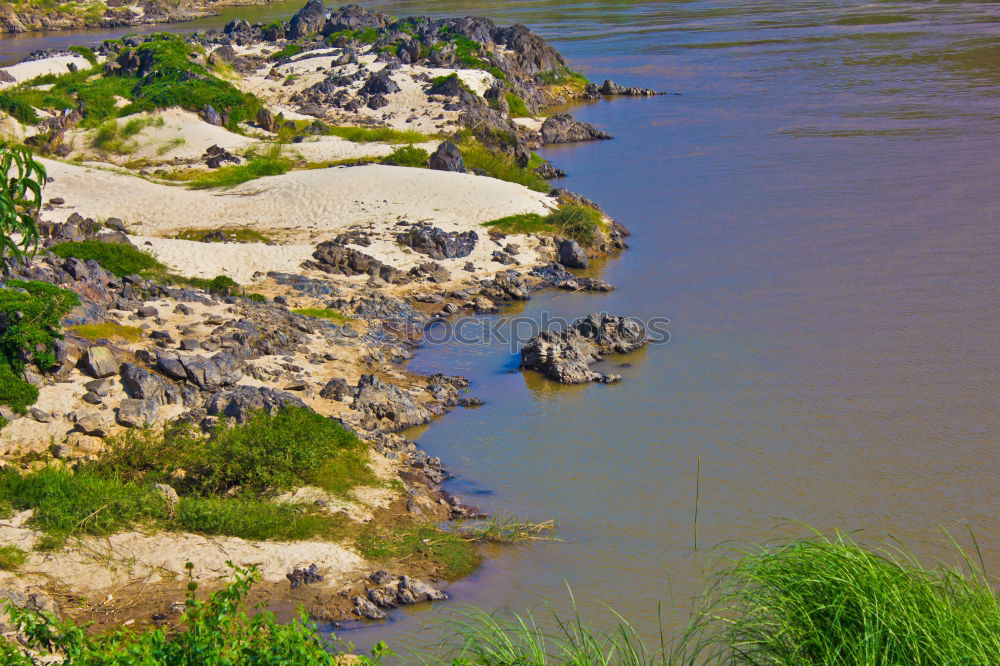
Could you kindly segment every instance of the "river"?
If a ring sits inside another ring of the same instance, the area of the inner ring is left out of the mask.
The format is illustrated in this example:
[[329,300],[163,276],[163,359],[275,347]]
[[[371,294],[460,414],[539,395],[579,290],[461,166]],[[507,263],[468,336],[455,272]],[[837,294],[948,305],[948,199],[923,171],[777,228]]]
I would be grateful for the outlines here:
[[[758,542],[818,530],[860,531],[863,541],[896,537],[927,558],[944,554],[943,529],[967,543],[972,529],[993,572],[1000,566],[1000,515],[992,503],[998,469],[1000,301],[1000,10],[994,2],[793,1],[565,2],[473,0],[370,4],[399,14],[486,15],[500,22],[523,22],[550,40],[593,81],[605,78],[680,93],[651,99],[618,99],[577,106],[573,114],[612,133],[615,141],[544,149],[543,154],[570,175],[558,184],[592,198],[632,230],[631,249],[599,270],[618,290],[602,295],[543,293],[509,317],[577,316],[593,311],[670,318],[671,340],[621,360],[622,384],[564,388],[517,371],[514,351],[505,342],[427,344],[410,368],[465,374],[487,406],[453,413],[418,433],[421,447],[443,458],[455,477],[451,490],[486,508],[557,523],[560,540],[493,549],[482,570],[450,588],[458,603],[541,612],[570,609],[570,588],[582,615],[602,626],[614,621],[608,606],[625,615],[651,641],[656,639],[659,603],[668,635],[682,626],[720,544]],[[389,625],[344,635],[364,646],[381,639],[403,649],[434,640],[434,624],[455,607],[447,604],[399,615]],[[3,57],[54,44],[67,38],[59,34],[1,41]],[[289,15],[293,5],[233,10],[228,14]],[[701,467],[696,550],[694,512],[698,461]]]

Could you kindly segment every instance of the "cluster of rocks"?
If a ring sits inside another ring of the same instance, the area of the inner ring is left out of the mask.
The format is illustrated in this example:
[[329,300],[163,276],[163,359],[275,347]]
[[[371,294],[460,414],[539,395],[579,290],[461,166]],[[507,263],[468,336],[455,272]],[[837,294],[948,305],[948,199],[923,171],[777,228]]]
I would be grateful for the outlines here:
[[[202,156],[202,158],[207,166],[212,169],[216,169],[227,164],[240,164],[243,160],[238,156],[216,145],[211,145]],[[210,106],[205,108],[214,110]],[[221,120],[219,123],[211,123],[214,124],[221,124]]]
[[[436,262],[424,262],[404,272],[357,249],[343,244],[346,239],[339,237],[333,240],[320,243],[313,254],[313,259],[303,263],[303,267],[345,276],[368,275],[376,286],[386,284],[407,284],[411,282],[424,280],[436,283],[447,282],[451,276],[449,271]],[[468,237],[464,237],[459,243],[446,243],[448,251],[453,251],[458,247],[468,242]],[[404,236],[416,242],[421,242],[416,237]],[[430,247],[420,245],[426,249]]]
[[584,97],[590,99],[598,99],[603,96],[623,96],[648,97],[668,94],[646,88],[620,85],[611,80],[606,79],[601,87],[591,82],[586,87],[584,93]]
[[641,322],[632,318],[602,314],[590,314],[573,322],[565,331],[544,331],[531,339],[521,350],[521,368],[536,370],[559,383],[573,384],[593,382],[612,383],[622,379],[619,375],[597,373],[589,368],[608,353],[628,353],[645,345],[647,341],[646,331]]
[[448,595],[420,580],[406,576],[395,576],[383,570],[379,570],[369,575],[368,582],[372,584],[368,587],[364,596],[357,595],[353,598],[354,612],[357,616],[368,620],[379,621],[387,619],[386,611],[400,606],[447,599]]
[[[132,245],[131,241],[127,238],[125,224],[121,219],[113,217],[109,218],[102,223],[90,218],[84,218],[78,213],[74,212],[62,223],[43,220],[37,223],[45,248],[63,242],[80,242],[90,240],[98,240],[109,243]],[[46,207],[50,208],[61,204],[54,200],[50,200]]]
[[415,224],[406,231],[397,235],[396,240],[398,244],[411,248],[436,260],[458,258],[469,256],[474,250],[479,237],[475,231],[455,232],[446,232],[441,229],[424,224]]

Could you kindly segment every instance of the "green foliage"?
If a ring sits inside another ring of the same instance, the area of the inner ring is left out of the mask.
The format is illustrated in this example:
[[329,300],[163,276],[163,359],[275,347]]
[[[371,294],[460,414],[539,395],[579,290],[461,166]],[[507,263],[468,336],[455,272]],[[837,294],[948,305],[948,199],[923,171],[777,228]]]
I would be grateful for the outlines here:
[[185,478],[171,481],[182,494],[205,497],[222,496],[232,492],[245,496],[273,495],[308,483],[340,494],[357,485],[374,482],[375,478],[368,466],[363,443],[351,432],[338,423],[308,409],[289,407],[272,414],[262,411],[255,414],[243,425],[229,426],[222,424],[207,438],[180,428],[169,430],[161,436],[131,433],[112,443],[99,465],[103,474],[131,480],[168,481],[175,469],[185,469]]
[[9,280],[4,288],[0,288],[0,317],[6,321],[0,336],[0,404],[7,405],[17,413],[23,413],[38,399],[38,390],[23,379],[21,375],[30,361],[41,369],[48,369],[56,363],[54,352],[55,341],[62,337],[59,329],[61,317],[80,301],[75,293],[44,282]]
[[505,97],[508,104],[510,116],[513,117],[533,117],[534,114],[531,113],[523,99],[514,93],[509,91],[505,93]]
[[98,64],[97,56],[91,48],[86,46],[71,46],[68,50],[86,59],[92,67],[96,67]]
[[487,222],[482,225],[509,234],[536,234],[559,235],[570,238],[586,246],[590,246],[595,243],[604,224],[600,211],[589,207],[576,205],[563,205],[546,216],[530,213],[505,217]]
[[[39,233],[35,218],[42,204],[42,190],[48,178],[44,166],[34,160],[30,151],[23,147],[9,147],[0,143],[0,214],[0,262],[10,256],[22,262],[33,254],[39,243]],[[5,276],[10,271],[4,261],[3,270]]]
[[325,319],[339,323],[346,323],[351,321],[351,318],[334,309],[320,309],[307,308],[303,309],[296,309],[292,310],[293,313],[306,316]]
[[484,172],[494,178],[516,183],[538,192],[549,193],[552,189],[549,183],[539,175],[525,168],[518,166],[512,157],[504,153],[493,151],[474,139],[469,138],[462,141],[459,145],[467,170]]
[[303,47],[298,44],[289,44],[278,51],[269,56],[269,59],[273,61],[278,61],[296,56],[303,52]]
[[[221,242],[254,243],[273,244],[273,239],[255,230],[247,228],[224,228],[220,229],[189,229],[176,234],[173,238],[199,242]],[[219,240],[211,235],[221,232],[225,235],[225,240]]]
[[62,258],[74,257],[84,260],[93,259],[104,268],[119,277],[135,274],[146,277],[165,272],[166,267],[150,254],[131,245],[110,243],[93,240],[88,241],[60,243],[50,248],[51,252]]
[[387,562],[405,559],[410,563],[419,562],[426,562],[435,566],[443,578],[456,579],[471,573],[479,564],[481,559],[473,543],[456,534],[444,531],[429,525],[424,525],[394,530],[380,529],[374,526],[369,526],[359,535],[356,545],[363,557],[370,560]]
[[331,126],[325,129],[324,134],[341,137],[349,141],[361,143],[376,142],[395,144],[407,144],[427,141],[430,137],[422,133],[411,130],[402,130],[386,127]]
[[265,154],[250,156],[244,164],[228,166],[204,174],[190,181],[189,188],[194,189],[230,188],[245,182],[259,178],[284,174],[291,169],[293,161],[281,155],[281,146],[277,144]]
[[567,86],[582,89],[589,83],[588,79],[582,74],[574,71],[567,67],[563,67],[545,72],[538,73],[535,78],[539,82],[546,85],[559,86]]
[[436,87],[441,85],[450,81],[456,81],[463,89],[471,94],[475,94],[468,86],[458,75],[457,73],[450,73],[452,74],[435,77],[431,80],[431,87]]
[[344,38],[357,41],[364,44],[374,44],[378,39],[378,31],[372,27],[359,30],[344,30],[332,33],[326,37],[326,41],[331,44],[336,43],[339,39]]
[[[190,575],[185,610],[178,629],[169,633],[159,628],[138,632],[125,628],[94,636],[70,621],[61,621],[52,615],[7,606],[13,624],[22,630],[28,647],[43,654],[54,652],[68,655],[68,663],[92,666],[172,665],[201,664],[214,666],[245,664],[259,666],[285,666],[291,664],[334,666],[342,663],[342,656],[333,651],[303,614],[297,620],[287,624],[279,623],[271,612],[259,609],[248,609],[246,600],[252,586],[260,577],[256,569],[241,569],[234,566],[234,580],[202,602],[196,595],[198,586]],[[3,641],[0,645],[0,660],[11,666],[32,666],[36,661],[11,642]],[[393,654],[380,643],[372,652],[372,656],[359,658],[359,666],[380,666],[382,657]]]
[[150,117],[134,117],[123,123],[113,119],[104,122],[94,131],[93,146],[99,150],[121,154],[126,154],[134,152],[138,148],[138,144],[129,140],[149,126],[160,127],[164,125],[164,118],[157,116]]
[[139,521],[166,517],[166,507],[163,501],[149,488],[130,483],[124,483],[112,477],[105,477],[87,470],[82,470],[75,473],[51,467],[46,467],[24,477],[11,469],[0,472],[0,500],[8,502],[19,510],[33,509],[32,525],[57,538],[64,538],[73,534],[109,535]]
[[14,545],[2,545],[0,548],[0,570],[9,571],[13,571],[19,568],[27,559],[27,553],[20,548]]
[[562,235],[575,240],[585,246],[592,246],[598,238],[600,231],[604,225],[603,219],[600,211],[587,206],[575,205],[562,205],[546,217],[548,223],[557,227]]
[[430,156],[426,150],[410,145],[395,149],[390,155],[382,158],[381,163],[407,167],[423,168],[426,167]]
[[333,537],[346,518],[325,514],[309,513],[305,507],[234,498],[223,499],[196,497],[184,497],[178,505],[172,528],[204,534],[230,535],[250,540],[303,540],[318,536]]
[[1000,663],[1000,607],[980,567],[965,555],[966,569],[939,567],[926,570],[913,556],[895,546],[876,550],[867,549],[841,534],[832,539],[817,537],[750,551],[721,576],[714,605],[705,613],[711,617],[724,607],[729,620],[714,622],[710,634],[730,664],[821,664],[833,666],[891,664],[975,664]]
[[6,92],[0,92],[0,110],[4,111],[20,122],[26,124],[34,124],[39,122],[39,117],[34,107],[21,96],[4,91]]
[[77,336],[89,340],[119,340],[127,342],[138,342],[142,336],[142,329],[138,327],[129,326],[107,322],[106,323],[79,325],[68,328]]

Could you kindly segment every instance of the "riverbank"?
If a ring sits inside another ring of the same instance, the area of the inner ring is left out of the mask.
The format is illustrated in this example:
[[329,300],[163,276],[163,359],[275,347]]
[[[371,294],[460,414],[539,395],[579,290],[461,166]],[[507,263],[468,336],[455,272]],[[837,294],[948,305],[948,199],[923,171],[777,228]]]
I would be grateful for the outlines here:
[[[11,276],[67,289],[80,303],[62,313],[65,338],[52,344],[53,363],[36,361],[23,374],[38,398],[5,407],[0,443],[6,463],[4,542],[25,554],[15,573],[1,574],[7,596],[105,626],[171,622],[188,560],[196,581],[209,589],[221,584],[227,562],[260,566],[268,605],[290,609],[299,601],[322,620],[381,619],[395,605],[444,598],[418,579],[405,595],[392,574],[445,582],[476,567],[475,536],[434,528],[441,519],[479,517],[479,512],[441,489],[443,465],[395,433],[476,401],[464,377],[412,375],[403,367],[427,322],[462,313],[489,313],[542,287],[607,291],[611,285],[566,271],[623,248],[626,231],[590,202],[546,182],[560,172],[532,152],[538,145],[610,138],[566,114],[544,115],[548,104],[603,93],[568,68],[558,52],[522,27],[500,28],[483,19],[398,19],[352,7],[330,12],[313,1],[286,24],[258,26],[235,20],[221,32],[133,37],[71,52],[43,54],[5,69],[0,97],[6,138],[30,145],[49,174],[40,224],[47,252]],[[239,447],[268,431],[272,447],[322,447],[303,434],[283,435],[288,413],[330,416],[344,432],[347,460],[363,449],[364,464],[319,474],[301,459],[281,481],[260,481],[248,466],[207,487],[218,459],[239,458]],[[49,520],[57,508],[26,497],[23,488],[56,483],[81,496],[74,515]],[[139,503],[92,503],[94,485]],[[204,443],[221,448],[207,459],[171,453]],[[273,516],[269,527],[238,521],[233,512]],[[648,94],[607,86],[615,94]]]
[[191,0],[180,2],[164,2],[160,0],[141,0],[137,2],[122,0],[111,2],[67,2],[60,0],[23,0],[19,2],[6,2],[0,5],[0,33],[15,33],[103,28],[121,28],[187,21],[216,14],[216,8],[249,5],[266,4],[272,0],[209,0],[202,2]]

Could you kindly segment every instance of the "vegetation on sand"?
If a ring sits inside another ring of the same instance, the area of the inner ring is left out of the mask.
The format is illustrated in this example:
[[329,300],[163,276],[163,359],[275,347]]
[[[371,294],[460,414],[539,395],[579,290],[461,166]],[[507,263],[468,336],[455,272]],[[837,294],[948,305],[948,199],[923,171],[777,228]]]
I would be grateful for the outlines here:
[[601,230],[605,225],[600,211],[586,206],[574,205],[564,205],[545,216],[533,213],[522,214],[501,218],[484,223],[485,226],[507,234],[530,234],[561,235],[575,240],[585,246],[592,246],[599,237]]
[[134,275],[149,277],[165,273],[166,267],[152,255],[129,244],[110,243],[94,240],[60,243],[50,248],[51,252],[62,258],[74,257],[83,260],[94,260],[108,271],[119,277]]

